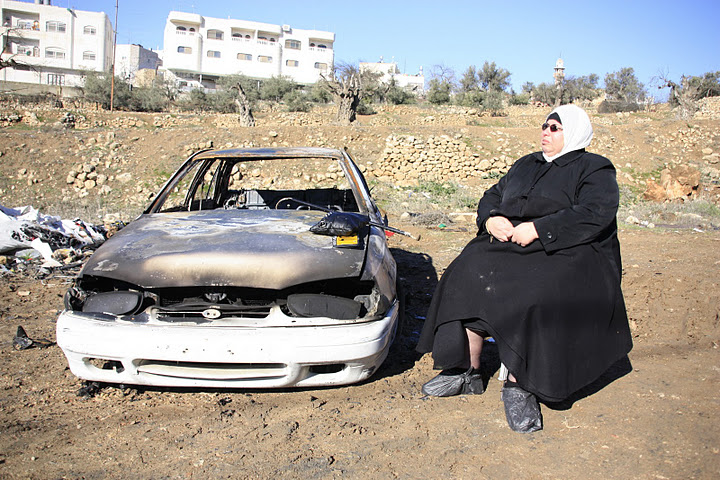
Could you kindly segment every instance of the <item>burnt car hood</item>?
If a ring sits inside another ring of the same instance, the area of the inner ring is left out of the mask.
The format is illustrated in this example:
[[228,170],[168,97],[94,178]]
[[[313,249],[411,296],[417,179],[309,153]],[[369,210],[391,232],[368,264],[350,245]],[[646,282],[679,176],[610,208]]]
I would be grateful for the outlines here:
[[333,237],[313,234],[308,229],[326,214],[317,211],[273,210],[209,210],[209,211],[150,214],[141,216],[112,237],[95,252],[81,272],[81,276],[89,275],[120,280],[145,288],[185,287],[190,286],[233,286],[257,288],[280,289],[303,283],[334,278],[360,277],[366,253],[363,248],[334,248]]

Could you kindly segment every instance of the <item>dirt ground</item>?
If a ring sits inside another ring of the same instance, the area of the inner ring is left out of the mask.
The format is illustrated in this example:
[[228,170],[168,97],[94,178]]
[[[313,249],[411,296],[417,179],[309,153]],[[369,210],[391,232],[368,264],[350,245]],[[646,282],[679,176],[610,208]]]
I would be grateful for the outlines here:
[[[395,210],[389,210],[391,224],[420,235],[419,241],[396,235],[389,239],[407,294],[407,322],[385,365],[368,381],[352,386],[307,390],[220,391],[105,387],[88,396],[77,393],[85,384],[72,375],[58,346],[16,351],[11,342],[19,324],[34,338],[55,339],[55,322],[69,278],[59,272],[38,280],[31,271],[0,275],[0,478],[303,478],[430,478],[547,479],[564,478],[712,479],[720,477],[720,234],[712,228],[646,228],[622,224],[620,235],[624,266],[623,285],[635,346],[626,363],[619,364],[570,406],[542,406],[545,430],[522,436],[507,428],[497,378],[498,358],[491,342],[484,348],[486,374],[493,376],[484,395],[435,398],[423,396],[419,387],[433,375],[431,357],[417,355],[413,349],[438,276],[474,234],[473,225],[458,223],[445,228],[404,224]],[[345,137],[361,163],[376,159],[389,132],[459,132],[481,143],[498,129],[517,139],[517,149],[526,148],[536,134],[536,116],[506,119],[497,124],[420,127],[396,119],[401,113],[390,111],[388,124],[375,126],[369,118],[356,127],[287,127],[260,115],[259,128],[251,132],[195,125],[158,130],[97,128],[79,132],[0,129],[0,203],[6,206],[34,205],[46,213],[59,215],[78,206],[97,214],[119,211],[122,201],[132,214],[165,173],[174,170],[189,143],[212,139],[216,145],[251,142],[340,145]],[[616,125],[613,115],[599,130],[601,150],[620,166],[632,163],[631,177],[656,169],[663,160],[652,150],[658,136],[683,128],[684,123],[661,117]],[[71,166],[97,154],[117,176],[130,171],[135,181],[116,185],[109,198],[79,197],[63,183]],[[113,131],[119,147],[77,151],[79,142]],[[717,120],[695,127],[710,133],[704,139],[717,149]],[[28,181],[21,169],[38,172],[39,182]],[[699,159],[701,154],[690,147],[688,158]],[[637,187],[623,175],[620,183]]]

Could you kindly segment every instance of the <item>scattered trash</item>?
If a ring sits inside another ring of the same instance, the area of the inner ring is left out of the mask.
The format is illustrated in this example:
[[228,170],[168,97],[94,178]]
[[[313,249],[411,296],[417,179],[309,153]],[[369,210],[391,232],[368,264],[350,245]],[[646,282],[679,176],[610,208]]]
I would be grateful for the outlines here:
[[88,224],[79,219],[65,220],[55,216],[43,215],[31,206],[8,208],[0,205],[0,254],[5,255],[0,257],[0,274],[23,272],[27,273],[34,272],[36,277],[44,278],[55,271],[64,271],[82,266],[91,253],[112,234],[126,225],[122,222],[115,222],[109,227]]
[[18,326],[16,334],[13,340],[13,348],[19,351],[28,349],[36,347],[39,348],[46,348],[51,346],[56,343],[45,339],[31,339],[27,334],[22,326]]
[[438,228],[441,228],[442,229],[447,227],[447,225],[443,223],[439,223],[441,224],[438,224]]

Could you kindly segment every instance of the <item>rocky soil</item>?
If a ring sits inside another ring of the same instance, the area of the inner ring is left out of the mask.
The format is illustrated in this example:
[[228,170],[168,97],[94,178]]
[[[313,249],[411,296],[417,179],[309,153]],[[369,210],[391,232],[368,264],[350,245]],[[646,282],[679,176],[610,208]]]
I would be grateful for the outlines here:
[[[537,148],[539,126],[547,110],[530,107],[512,110],[507,117],[493,118],[456,108],[388,107],[348,128],[330,124],[332,114],[322,110],[308,114],[261,112],[255,129],[238,128],[230,115],[152,115],[75,111],[76,130],[65,129],[60,122],[66,110],[0,108],[0,204],[10,207],[31,204],[45,213],[95,222],[132,219],[189,152],[206,146],[293,145],[348,147],[367,175],[392,224],[420,236],[419,242],[396,234],[389,239],[408,296],[408,322],[382,369],[368,381],[352,386],[311,390],[224,391],[106,387],[92,390],[71,374],[58,346],[15,351],[11,342],[20,324],[32,338],[54,339],[55,321],[69,277],[60,271],[39,279],[34,268],[20,269],[13,258],[4,259],[10,270],[0,276],[0,478],[452,478],[638,478],[643,479],[718,478],[720,471],[720,244],[717,207],[720,116],[712,104],[696,119],[679,121],[665,108],[628,115],[592,115],[596,136],[591,149],[615,161],[623,194],[620,235],[624,268],[623,286],[635,343],[627,364],[616,366],[600,384],[569,406],[543,406],[545,430],[531,435],[517,435],[507,428],[500,398],[500,382],[491,377],[486,394],[442,399],[423,397],[419,387],[433,375],[431,358],[414,353],[413,348],[438,276],[474,234],[472,209],[445,202],[420,188],[412,176],[397,178],[380,167],[404,153],[393,151],[410,137],[424,145],[432,144],[462,154],[499,170],[510,160]],[[456,179],[461,194],[475,199],[493,180],[482,173]],[[681,191],[687,200],[650,204],[639,202],[651,179],[668,195]],[[698,184],[682,191],[661,172],[683,166],[698,172]],[[487,376],[497,375],[498,358],[490,342],[484,350]],[[435,221],[411,221],[426,211],[436,211]]]

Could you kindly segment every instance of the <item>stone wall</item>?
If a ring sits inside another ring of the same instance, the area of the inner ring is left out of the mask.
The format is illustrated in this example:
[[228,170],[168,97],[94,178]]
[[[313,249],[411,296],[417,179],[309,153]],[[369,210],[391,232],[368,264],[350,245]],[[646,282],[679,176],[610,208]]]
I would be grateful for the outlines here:
[[423,138],[418,136],[391,135],[386,138],[386,145],[377,162],[368,166],[369,173],[382,180],[391,181],[399,185],[409,185],[416,184],[421,180],[441,181],[446,180],[466,180],[471,177],[488,178],[496,178],[506,173],[515,159],[504,155],[494,156],[484,153],[482,145],[474,145],[459,134],[452,138],[446,135]]

